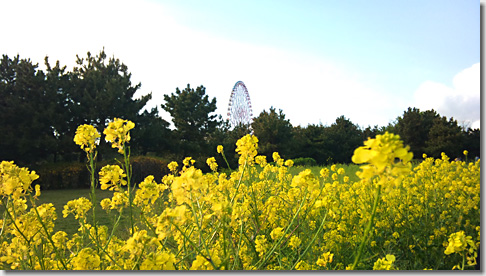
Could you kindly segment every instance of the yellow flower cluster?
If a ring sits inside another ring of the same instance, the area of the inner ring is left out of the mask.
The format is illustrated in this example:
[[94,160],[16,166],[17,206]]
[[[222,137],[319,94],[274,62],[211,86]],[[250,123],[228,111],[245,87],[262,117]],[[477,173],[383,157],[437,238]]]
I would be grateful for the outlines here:
[[239,165],[243,167],[246,163],[249,167],[253,164],[254,158],[257,154],[258,144],[258,139],[257,137],[253,135],[248,134],[243,137],[237,141],[236,145],[237,147],[235,151],[240,155],[239,161]]
[[[410,162],[413,156],[413,153],[408,151],[409,147],[408,146],[404,147],[403,143],[398,135],[392,134],[387,132],[382,135],[378,135],[373,139],[370,138],[364,142],[364,146],[356,148],[352,157],[352,161],[357,164],[368,163],[367,165],[360,166],[362,171],[357,173],[358,176],[363,179],[370,179],[374,176],[386,174],[394,177],[399,181],[401,176],[408,174],[411,168],[411,164]],[[383,184],[389,180],[385,177],[382,177],[379,184]]]
[[96,128],[91,125],[88,125],[84,124],[86,125],[81,125],[77,128],[74,139],[74,142],[82,148],[80,149],[82,149],[88,153],[93,152],[99,142],[100,137],[101,137],[99,132],[98,132]]
[[134,123],[130,121],[121,119],[116,117],[112,122],[110,122],[103,132],[106,136],[105,139],[111,143],[113,148],[118,148],[118,153],[123,153],[123,149],[126,143],[130,141],[130,135],[129,131],[135,127]]
[[333,254],[330,252],[325,252],[327,253],[323,253],[320,258],[319,257],[316,263],[320,266],[325,267],[328,265],[326,264],[332,263],[334,254]]
[[216,172],[217,170],[218,165],[215,158],[213,157],[211,157],[206,160],[208,161],[206,161],[208,165],[212,171]]
[[127,176],[126,175],[122,168],[121,168],[117,165],[106,165],[99,172],[101,188],[103,190],[109,189],[111,191],[116,190],[114,191],[119,191],[121,190],[121,186],[127,185],[127,181],[123,178]]
[[[450,234],[446,250],[443,252],[447,255],[454,254],[452,253],[457,253],[463,256],[467,261],[467,265],[471,266],[476,265],[477,251],[477,245],[473,240],[471,236],[466,236],[465,231],[461,231]],[[464,269],[464,262],[462,265],[460,264],[453,267],[453,269],[459,268],[460,269]]]
[[[205,174],[194,166],[195,160],[189,157],[181,161],[184,167],[179,170],[176,161],[168,165],[171,173],[158,180],[149,175],[132,190],[124,191],[124,181],[130,181],[130,172],[117,166],[107,166],[99,172],[100,188],[113,190],[113,197],[101,200],[101,207],[119,220],[133,213],[133,224],[128,230],[118,229],[118,221],[108,227],[95,222],[87,224],[87,212],[95,208],[92,201],[83,197],[67,202],[62,212],[64,217],[73,214],[80,224],[79,231],[71,236],[62,231],[54,232],[56,213],[52,204],[27,204],[27,196],[33,191],[30,185],[38,176],[9,162],[0,163],[1,206],[7,215],[0,222],[3,226],[0,235],[0,269],[101,269],[105,270],[158,269],[196,270],[217,269],[244,270],[302,269],[306,270],[381,269],[451,269],[456,263],[453,253],[462,254],[471,266],[479,244],[480,204],[480,162],[451,161],[445,155],[440,159],[428,158],[411,169],[411,154],[396,135],[386,133],[368,141],[356,151],[352,160],[362,165],[357,179],[351,165],[336,165],[318,170],[294,168],[292,160],[284,160],[277,152],[272,155],[274,163],[267,163],[265,156],[258,156],[258,138],[248,134],[237,142],[236,152],[240,154],[238,169],[228,173],[219,173],[216,158],[205,160],[213,172]],[[120,150],[129,139],[130,123],[117,120],[104,132]],[[364,235],[364,227],[373,221],[360,262],[354,268],[353,259]],[[394,186],[376,198],[377,186]],[[223,147],[217,146],[217,153],[223,153]],[[373,261],[377,256],[383,256],[386,251],[386,257]],[[380,203],[375,206],[374,201],[378,198]]]
[[92,204],[87,198],[83,197],[77,199],[69,201],[67,203],[64,207],[63,213],[63,217],[67,217],[69,214],[73,214],[75,217],[75,219],[85,219],[86,215],[87,212],[91,209],[92,205]]
[[393,263],[395,262],[395,256],[393,255],[388,254],[385,258],[381,258],[376,261],[373,266],[373,270],[395,270],[394,267]]
[[[32,191],[31,183],[40,177],[33,171],[30,172],[27,168],[21,168],[15,165],[13,161],[2,161],[0,164],[0,196],[4,198],[10,196],[14,199],[19,199],[25,196],[28,192]],[[41,189],[36,186],[36,191]]]

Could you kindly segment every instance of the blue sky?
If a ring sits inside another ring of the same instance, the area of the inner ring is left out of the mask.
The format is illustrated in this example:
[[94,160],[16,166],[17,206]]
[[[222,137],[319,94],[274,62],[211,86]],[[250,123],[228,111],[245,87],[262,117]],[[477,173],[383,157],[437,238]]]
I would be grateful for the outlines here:
[[[19,54],[41,64],[45,55],[49,55],[52,62],[58,59],[65,65],[74,66],[76,53],[82,56],[88,51],[95,53],[105,47],[106,52],[124,62],[133,74],[133,81],[143,83],[139,94],[153,93],[152,107],[163,103],[163,94],[169,94],[189,83],[193,87],[204,85],[209,96],[217,98],[219,113],[225,116],[230,93],[234,84],[241,79],[248,87],[255,115],[272,106],[283,111],[293,125],[322,124],[329,125],[341,114],[360,126],[385,125],[400,116],[407,107],[414,106],[423,110],[433,108],[444,116],[456,118],[459,122],[479,127],[480,99],[479,83],[480,41],[480,18],[479,1],[401,1],[263,0],[259,1],[181,0],[113,1],[109,0],[65,1],[30,1],[18,0],[0,4],[1,10],[20,11],[26,16],[21,21],[13,11],[0,18],[2,26],[19,21],[19,27],[8,29],[5,37],[16,37],[15,41],[2,42],[0,48],[4,54],[12,55]],[[161,111],[162,116],[170,122],[170,116]]]

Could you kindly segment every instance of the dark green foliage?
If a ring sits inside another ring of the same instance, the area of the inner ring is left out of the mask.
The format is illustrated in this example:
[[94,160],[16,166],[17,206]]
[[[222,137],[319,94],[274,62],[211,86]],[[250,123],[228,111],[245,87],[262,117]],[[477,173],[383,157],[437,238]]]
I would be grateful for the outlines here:
[[449,121],[446,117],[436,117],[431,128],[430,129],[428,134],[428,138],[426,142],[425,152],[428,156],[432,156],[436,158],[440,158],[442,151],[448,156],[453,158],[460,157],[463,151],[462,147],[462,136],[461,129],[458,125],[456,121],[451,118]]
[[254,119],[251,125],[255,136],[259,139],[259,154],[267,156],[268,161],[272,160],[272,156],[273,152],[277,152],[284,158],[290,158],[292,155],[291,145],[292,141],[292,126],[289,120],[285,119],[285,115],[281,109],[277,114],[275,108],[271,107],[268,113],[266,110],[261,112],[259,116]]
[[424,152],[431,157],[440,158],[442,152],[452,158],[461,157],[464,149],[471,148],[475,154],[479,153],[479,129],[473,130],[463,131],[458,124],[453,118],[448,119],[445,117],[441,117],[435,110],[420,111],[418,108],[409,108],[402,116],[397,118],[397,123],[395,127],[397,132],[403,140],[405,144],[410,146],[411,150],[414,154],[414,158],[421,158]]
[[[155,152],[160,155],[165,154],[171,141],[171,135],[167,122],[159,117],[157,110],[140,112],[151,97],[151,93],[136,100],[134,94],[142,84],[132,85],[130,80],[131,76],[126,66],[117,59],[107,58],[103,49],[98,56],[92,56],[88,51],[87,58],[77,57],[77,65],[72,72],[66,72],[66,68],[60,66],[59,61],[53,67],[45,57],[46,72],[39,70],[37,65],[26,59],[20,59],[18,55],[12,59],[4,55],[0,61],[0,160],[13,160],[20,165],[29,165],[46,162],[83,160],[85,154],[73,143],[73,137],[78,126],[82,124],[92,124],[102,133],[106,123],[116,117],[132,120],[136,125],[132,152],[139,153]],[[114,154],[112,150],[102,138],[99,147],[99,158]]]
[[301,157],[299,158],[293,159],[294,165],[295,166],[316,166],[317,164],[316,160],[312,158],[308,157]]
[[146,110],[135,119],[136,126],[132,131],[130,145],[132,152],[143,155],[150,154],[154,154],[160,156],[164,156],[168,153],[172,152],[171,147],[175,142],[172,133],[169,128],[169,123],[160,117],[156,108],[154,108],[149,112]]
[[216,97],[209,101],[209,97],[206,94],[204,86],[200,86],[193,90],[188,83],[186,88],[182,91],[176,87],[176,92],[169,95],[164,95],[164,99],[166,103],[160,106],[172,116],[172,121],[176,129],[174,135],[178,143],[176,144],[177,150],[184,157],[205,154],[209,154],[208,145],[208,141],[212,133],[214,133],[220,122],[215,114],[211,114],[216,110]]
[[314,159],[319,164],[326,164],[331,157],[331,152],[327,143],[326,138],[326,127],[321,124],[317,125],[309,124],[307,127],[303,128],[299,126],[294,128],[294,141],[293,146],[294,150],[294,154],[293,158],[304,157],[308,157]]
[[346,163],[350,163],[355,148],[362,145],[363,141],[363,134],[361,130],[349,120],[343,116],[339,116],[331,126],[315,125],[309,125],[305,128],[294,128],[295,137],[294,152],[300,155],[293,157],[310,157],[316,160],[317,164]]
[[56,107],[59,102],[59,98],[55,90],[46,85],[46,77],[43,72],[37,70],[38,65],[33,63],[27,59],[22,59],[18,56],[12,59],[5,55],[0,62],[0,160],[14,160],[21,164],[27,164],[34,161],[39,158],[47,158],[49,154],[56,151],[56,138],[55,134],[56,126],[52,123],[56,121]]
[[[154,156],[135,159],[138,175],[156,174],[157,182],[166,168],[167,162],[155,156],[162,156],[169,161],[180,161],[189,156],[196,160],[195,166],[209,172],[205,159],[215,157],[220,169],[227,168],[226,163],[215,148],[222,144],[231,168],[237,168],[236,140],[251,132],[259,138],[259,154],[267,156],[267,160],[271,163],[273,152],[279,152],[284,159],[294,159],[304,163],[312,159],[319,165],[335,163],[349,163],[355,148],[362,145],[364,141],[386,131],[399,134],[406,145],[410,146],[415,158],[421,158],[423,153],[438,158],[444,151],[450,158],[463,157],[462,150],[468,150],[470,160],[480,156],[480,129],[461,129],[453,118],[442,117],[434,110],[421,111],[416,108],[409,108],[394,122],[382,127],[372,126],[361,129],[342,115],[331,126],[317,125],[299,126],[293,127],[283,112],[272,107],[261,112],[251,125],[242,125],[232,128],[214,113],[216,109],[216,98],[210,100],[203,85],[194,89],[189,86],[169,95],[164,95],[165,103],[160,106],[171,115],[175,130],[169,130],[169,123],[159,116],[157,108],[143,110],[151,97],[151,93],[139,98],[133,98],[142,84],[131,84],[131,75],[126,65],[114,57],[108,58],[103,49],[97,56],[88,52],[86,57],[77,57],[76,65],[71,72],[57,62],[52,66],[45,57],[46,70],[42,71],[28,59],[21,59],[18,55],[13,58],[3,55],[0,61],[0,160],[12,160],[21,166],[29,166],[45,175],[40,180],[45,188],[70,188],[83,187],[88,184],[84,162],[86,155],[73,141],[76,128],[82,124],[93,124],[101,134],[108,121],[117,117],[133,121],[136,127],[131,132],[130,150],[133,156]],[[120,156],[102,138],[98,150],[98,165]],[[150,168],[151,173],[141,171]]]
[[426,142],[429,136],[429,132],[433,125],[435,119],[440,116],[433,110],[422,112],[417,108],[409,108],[402,116],[397,118],[396,130],[406,145],[409,145],[416,158],[422,155],[425,151],[426,146]]
[[[153,131],[163,132],[168,131],[166,122],[157,117],[157,113],[153,111],[140,114],[141,111],[151,97],[150,93],[138,99],[134,98],[134,94],[140,89],[141,84],[132,85],[131,80],[131,76],[126,65],[113,57],[108,59],[103,49],[98,55],[94,56],[88,52],[86,58],[81,58],[77,55],[77,65],[71,74],[71,95],[70,100],[72,108],[72,122],[74,123],[69,134],[74,138],[74,132],[78,125],[85,124],[90,124],[96,127],[101,134],[107,123],[115,118],[120,118],[133,121],[138,129],[140,129],[139,134],[144,134],[148,125],[152,124],[158,127]],[[113,152],[102,138],[98,150],[101,156]],[[136,143],[135,147],[142,151],[149,151],[140,147],[145,144],[144,139],[151,139],[144,137],[139,137],[140,143]]]
[[[43,190],[64,189],[75,189],[90,188],[90,179],[89,172],[85,163],[75,162],[59,162],[36,166],[36,173],[41,177],[35,181]],[[147,175],[154,175],[154,180],[160,183],[163,176],[169,173],[168,167],[167,166],[169,162],[163,158],[146,156],[135,156],[131,158],[130,162],[132,166],[132,180],[134,184],[138,184],[144,180]],[[115,159],[98,162],[95,176],[97,177],[99,172],[103,166],[110,164],[113,165],[119,164]]]
[[339,116],[336,120],[330,127],[326,129],[325,138],[330,152],[332,152],[332,163],[351,163],[351,158],[353,154],[355,149],[363,144],[362,134],[358,127],[349,120],[343,116]]
[[468,157],[471,158],[480,157],[480,147],[481,139],[480,130],[478,129],[474,129],[468,128],[467,130],[462,132],[463,138],[463,149],[468,151],[469,152]]
[[143,181],[148,175],[153,175],[156,182],[161,183],[162,177],[170,173],[170,172],[167,166],[169,164],[168,160],[156,157],[144,156],[136,156],[131,158],[130,162],[132,166],[132,177],[133,183],[137,184]]

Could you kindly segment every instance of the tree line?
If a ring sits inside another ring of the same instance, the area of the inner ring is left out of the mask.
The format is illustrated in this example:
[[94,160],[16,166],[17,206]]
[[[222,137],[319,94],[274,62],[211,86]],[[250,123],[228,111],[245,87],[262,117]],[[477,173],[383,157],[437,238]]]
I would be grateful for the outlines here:
[[[381,127],[359,127],[343,116],[338,117],[330,126],[310,124],[304,127],[292,125],[283,112],[272,107],[261,112],[250,125],[231,127],[226,120],[216,114],[216,98],[210,99],[203,85],[192,89],[189,84],[183,89],[176,88],[174,93],[164,95],[164,103],[159,106],[171,115],[174,128],[158,114],[158,108],[144,109],[151,97],[151,93],[139,98],[133,97],[142,84],[133,84],[127,66],[118,59],[109,56],[103,50],[95,56],[88,52],[86,57],[76,56],[76,65],[71,72],[58,61],[53,65],[45,58],[45,71],[28,59],[3,55],[0,61],[0,160],[12,160],[21,165],[30,166],[36,164],[82,160],[86,158],[72,141],[77,127],[82,124],[92,124],[101,133],[108,122],[116,117],[130,120],[136,123],[130,144],[132,155],[147,155],[158,156],[171,160],[180,160],[191,155],[202,167],[207,157],[216,156],[216,146],[222,143],[231,166],[236,167],[235,144],[240,137],[251,132],[259,138],[259,152],[267,156],[268,161],[272,160],[272,153],[278,151],[286,160],[304,157],[311,158],[319,164],[340,163],[349,163],[354,150],[368,138],[387,131],[399,134],[406,144],[410,145],[415,157],[420,159],[423,153],[438,158],[443,151],[452,158],[461,157],[463,150],[468,150],[470,156],[480,156],[480,129],[460,128],[456,120],[441,116],[434,110],[421,111],[416,108],[410,108],[389,125]],[[116,154],[102,138],[99,147],[99,159],[114,158]]]

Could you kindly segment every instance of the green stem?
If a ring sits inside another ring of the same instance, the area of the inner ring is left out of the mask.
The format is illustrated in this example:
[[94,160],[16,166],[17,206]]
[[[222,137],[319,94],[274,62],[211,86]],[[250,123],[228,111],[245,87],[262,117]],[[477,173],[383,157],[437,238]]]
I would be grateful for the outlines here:
[[[144,222],[145,224],[152,232],[156,237],[158,236],[156,232],[156,229],[151,225],[147,219],[144,214],[144,212],[141,212],[141,218]],[[157,237],[157,240],[161,246],[162,246],[164,250],[168,250],[165,245],[166,244],[162,243]]]
[[378,185],[377,189],[376,190],[376,195],[374,201],[371,217],[366,228],[360,245],[358,250],[358,254],[356,256],[353,264],[351,268],[351,270],[355,270],[356,267],[360,260],[364,246],[365,243],[368,237],[368,235],[372,227],[372,223],[375,215],[377,206],[378,206],[379,200],[381,193],[381,185]]
[[302,254],[300,254],[297,260],[292,267],[291,269],[292,271],[299,262],[303,256],[304,256],[314,243],[315,239],[316,239],[320,232],[323,228],[327,215],[327,211],[317,231],[310,242],[308,244],[306,248]]
[[[46,236],[48,240],[51,244],[52,245],[54,250],[55,250],[56,256],[61,256],[51,237],[47,228],[43,222],[40,216],[36,207],[33,208],[36,214],[36,216],[38,220],[41,224],[46,234]],[[64,269],[67,270],[67,266],[63,259],[64,258],[59,258]],[[32,203],[34,206],[32,196],[30,194],[30,199]]]
[[221,153],[223,157],[223,158],[225,161],[227,165],[228,169],[232,170],[231,169],[231,168],[228,161],[227,160],[226,156],[225,155],[223,150]]
[[8,210],[8,206],[6,206],[6,211],[8,216],[12,221],[13,224],[17,230],[29,245],[30,243],[30,239],[28,239],[25,235],[20,229],[16,223],[14,218],[10,213]]
[[[210,262],[214,269],[218,269],[217,267],[212,260],[210,253],[208,249],[206,241],[203,236],[202,222],[203,218],[202,213],[201,216],[201,226],[196,212],[196,211],[194,207],[194,201],[192,197],[192,193],[190,193],[190,197],[192,204],[191,203],[191,208],[193,215],[195,219],[196,225],[199,231],[198,230],[200,242],[202,242],[202,244],[206,252],[206,253],[209,257],[207,258]],[[197,198],[196,199],[196,203],[199,205]],[[201,211],[202,208],[198,207],[199,211]]]
[[306,200],[307,196],[307,193],[302,200],[301,204],[300,204],[299,208],[293,217],[291,221],[287,227],[285,231],[278,241],[275,243],[271,249],[266,255],[257,268],[257,270],[260,270],[262,267],[267,261],[276,249],[281,243],[282,241],[285,237],[301,210]]
[[461,270],[464,270],[465,264],[465,262],[466,254],[463,253],[462,255],[463,257]]
[[203,252],[200,249],[198,245],[194,244],[194,243],[176,224],[171,222],[171,223],[183,236],[191,245],[197,252],[198,254],[207,259],[211,261],[209,262],[213,265],[214,269],[218,269],[217,268],[212,261],[209,254],[209,257],[205,257]]
[[127,148],[124,144],[123,147],[123,152],[125,165],[125,169],[127,177],[128,196],[129,198],[129,210],[130,220],[131,230],[132,236],[134,233],[133,212],[132,208],[133,196],[133,192],[131,186],[131,173],[132,173],[130,164],[129,160],[130,156],[130,147],[128,147],[128,157],[127,154]]
[[[92,213],[93,211],[93,227],[95,228],[96,238],[97,239],[99,239],[98,230],[96,219],[96,207],[97,203],[96,198],[96,186],[95,169],[96,165],[95,164],[95,160],[97,155],[96,151],[93,157],[93,152],[89,152],[88,158],[89,160],[89,168],[91,180],[91,200],[93,208]],[[99,247],[97,250],[99,255]]]
[[123,267],[118,264],[108,253],[105,249],[108,245],[109,242],[108,241],[105,247],[103,247],[101,246],[95,238],[95,237],[92,236],[91,233],[88,228],[87,229],[85,225],[80,219],[81,228],[82,226],[84,230],[88,235],[88,237],[94,241],[97,248],[102,250],[105,255],[117,266],[122,269]]

